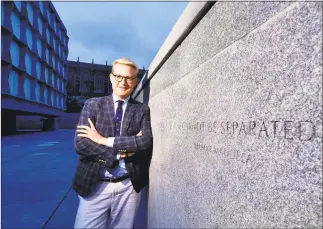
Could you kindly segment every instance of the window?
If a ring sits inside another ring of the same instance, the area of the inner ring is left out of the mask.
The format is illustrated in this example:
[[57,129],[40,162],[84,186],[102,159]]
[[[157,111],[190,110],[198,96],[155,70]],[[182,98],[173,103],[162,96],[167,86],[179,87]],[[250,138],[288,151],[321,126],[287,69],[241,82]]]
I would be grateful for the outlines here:
[[46,61],[49,65],[50,60],[49,62],[49,54],[50,56],[49,51],[47,47],[45,53],[46,57]]
[[51,105],[54,106],[54,93],[52,89],[50,95],[51,93]]
[[31,23],[32,26],[33,24],[33,17],[34,11],[32,6],[30,2],[26,2],[27,13],[29,22]]
[[53,71],[52,73],[51,82],[53,87],[55,87],[55,76]]
[[49,25],[51,20],[51,15],[49,7],[47,10],[47,18]]
[[41,64],[37,59],[36,66],[36,75],[38,79],[40,79],[41,73]]
[[14,66],[19,67],[19,61],[20,49],[18,43],[17,43],[13,40],[12,39],[10,46],[10,51],[11,61]]
[[20,38],[20,31],[21,27],[20,22],[20,18],[18,14],[14,11],[12,11],[10,19],[11,19],[12,29],[13,29],[13,33],[19,40]]
[[55,16],[54,15],[53,25],[55,33],[57,29],[56,24]]
[[12,70],[9,75],[9,86],[10,94],[13,95],[18,95],[18,77],[19,79],[18,73]]
[[40,35],[42,35],[43,27],[43,23],[40,16],[39,18],[38,16],[37,24],[38,22],[38,28]]
[[40,84],[38,83],[36,83],[35,92],[36,101],[39,102],[40,102]]
[[48,90],[46,86],[44,89],[44,103],[47,104],[48,104]]
[[32,71],[31,73],[32,67],[32,62],[31,55],[27,52],[25,56],[25,62],[26,72],[30,75],[32,75]]
[[58,108],[59,104],[59,96],[56,92],[55,94],[56,94],[55,98],[56,96],[56,102],[55,106],[57,106]]
[[60,107],[63,108],[64,108],[64,101],[63,96],[60,96]]
[[30,100],[30,87],[31,85],[29,77],[25,77],[24,82],[24,95],[26,99]]
[[52,55],[52,65],[55,70],[56,68],[56,60],[54,55]]
[[42,57],[42,43],[38,37],[37,42],[37,50],[39,57]]
[[107,95],[108,93],[108,81],[105,81],[104,86],[104,94]]
[[47,42],[50,43],[50,32],[48,27],[46,30],[46,34]]
[[58,45],[58,52],[60,59],[61,57],[61,47],[62,46]]
[[75,92],[79,93],[80,91],[80,78],[78,77],[76,77],[75,86]]
[[47,66],[45,69],[45,82],[48,83],[49,73]]
[[14,1],[14,3],[19,11],[21,12],[22,5],[20,4],[22,4],[21,1]]
[[57,89],[60,90],[60,80],[61,79],[57,78]]
[[40,10],[42,14],[44,14],[44,10],[43,3],[42,1],[38,1]]
[[61,74],[60,61],[58,59],[57,64],[57,70],[59,74]]
[[53,39],[53,46],[55,53],[56,51],[56,41],[57,40]]
[[26,29],[26,34],[27,44],[30,50],[32,50],[33,36],[32,31],[29,27],[29,25]]

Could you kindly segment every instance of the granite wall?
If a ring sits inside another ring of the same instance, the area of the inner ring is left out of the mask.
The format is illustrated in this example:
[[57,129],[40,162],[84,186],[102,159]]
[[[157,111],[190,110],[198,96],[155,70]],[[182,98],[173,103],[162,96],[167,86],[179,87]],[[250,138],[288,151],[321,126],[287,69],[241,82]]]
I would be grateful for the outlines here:
[[150,76],[150,86],[149,103],[151,110],[154,146],[150,175],[148,210],[148,228],[289,228],[293,227],[314,228],[322,228],[322,2],[216,2],[204,16],[156,73]]

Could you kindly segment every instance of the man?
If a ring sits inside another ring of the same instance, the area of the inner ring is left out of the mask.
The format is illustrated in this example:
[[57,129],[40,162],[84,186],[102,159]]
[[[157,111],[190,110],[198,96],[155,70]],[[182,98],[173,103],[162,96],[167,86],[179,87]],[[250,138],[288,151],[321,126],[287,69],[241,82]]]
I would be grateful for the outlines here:
[[113,95],[96,98],[92,98],[86,101],[81,113],[75,137],[75,151],[80,155],[79,162],[73,183],[74,190],[78,193],[80,202],[75,222],[75,228],[132,228],[140,200],[140,190],[148,184],[148,174],[153,142],[150,118],[150,111],[148,106],[132,100],[130,96],[138,82],[137,74],[139,69],[134,62],[126,58],[121,58],[113,62],[110,78],[113,91]]

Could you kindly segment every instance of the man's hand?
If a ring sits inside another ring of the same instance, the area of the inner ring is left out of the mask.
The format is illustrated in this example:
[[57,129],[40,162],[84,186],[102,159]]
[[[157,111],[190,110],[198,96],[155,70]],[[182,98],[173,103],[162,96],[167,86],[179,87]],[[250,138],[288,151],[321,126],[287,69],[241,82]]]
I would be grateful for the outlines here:
[[[128,153],[124,153],[120,154],[120,158],[123,159],[127,157],[130,157],[134,155],[136,153],[130,152],[126,152]],[[142,136],[142,131],[141,131],[135,136]]]
[[128,153],[124,153],[120,154],[120,159],[125,159],[125,158],[133,156],[135,153],[130,152]]
[[78,137],[85,137],[90,139],[98,144],[100,144],[105,145],[106,139],[97,132],[94,125],[90,119],[89,117],[88,120],[90,126],[91,127],[82,125],[78,126],[77,127]]

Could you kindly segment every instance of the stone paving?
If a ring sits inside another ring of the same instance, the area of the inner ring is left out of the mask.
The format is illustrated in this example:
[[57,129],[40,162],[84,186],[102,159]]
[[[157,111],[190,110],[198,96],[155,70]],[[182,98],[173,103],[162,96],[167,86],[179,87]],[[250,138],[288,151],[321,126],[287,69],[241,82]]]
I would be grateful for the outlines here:
[[[78,205],[78,199],[77,195],[71,187],[72,180],[76,169],[78,155],[75,153],[73,144],[74,130],[57,130],[59,131],[28,133],[19,135],[2,137],[1,142],[1,168],[2,172],[1,189],[2,197],[1,208],[1,228],[73,228],[76,213]],[[147,198],[143,197],[134,227],[139,228],[145,227]],[[143,195],[146,196],[146,190],[143,190]]]
[[2,215],[1,220],[2,228],[73,228],[74,221],[78,203],[78,199],[76,194],[71,188],[72,179],[76,168],[77,158],[73,144],[74,130],[60,130],[52,132],[48,132],[30,133],[12,136],[2,137],[1,142],[1,161],[2,179],[1,183],[2,203]]

